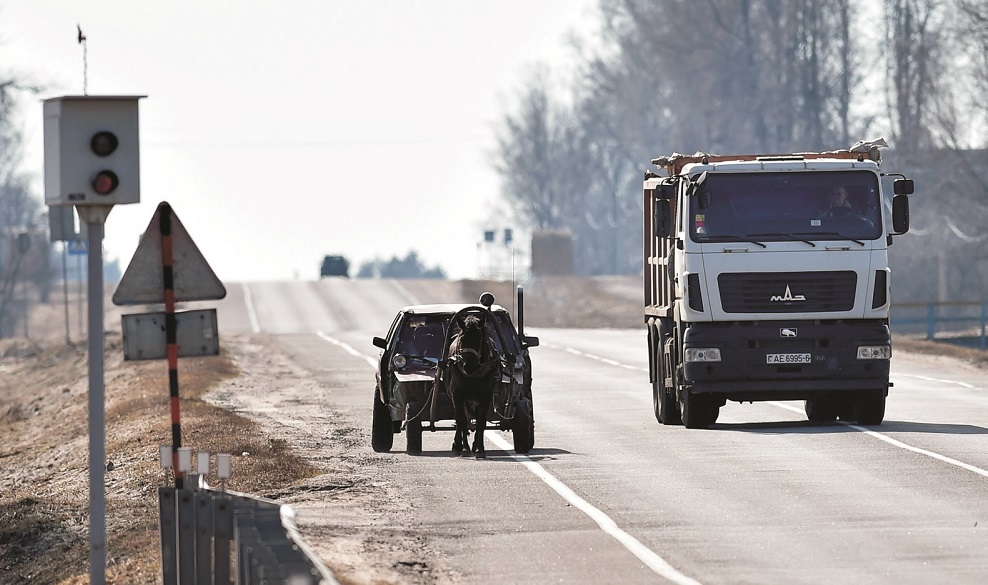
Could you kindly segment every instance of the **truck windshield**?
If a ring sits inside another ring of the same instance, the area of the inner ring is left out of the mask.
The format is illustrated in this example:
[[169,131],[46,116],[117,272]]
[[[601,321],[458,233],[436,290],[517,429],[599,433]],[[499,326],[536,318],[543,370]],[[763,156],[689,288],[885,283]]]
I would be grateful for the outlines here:
[[843,240],[859,241],[879,239],[883,234],[881,203],[878,176],[870,171],[807,171],[803,172],[727,173],[709,173],[703,187],[705,195],[696,194],[689,199],[691,239],[698,242],[735,242],[744,240],[769,241],[802,241],[812,246],[812,241]]

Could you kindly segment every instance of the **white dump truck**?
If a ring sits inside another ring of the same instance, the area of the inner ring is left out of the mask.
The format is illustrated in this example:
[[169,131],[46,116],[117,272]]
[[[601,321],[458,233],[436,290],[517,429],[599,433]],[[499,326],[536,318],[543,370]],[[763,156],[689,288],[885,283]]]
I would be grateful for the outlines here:
[[882,423],[890,382],[891,337],[889,328],[890,270],[887,252],[893,237],[909,231],[908,195],[913,192],[913,181],[900,174],[882,172],[879,147],[887,144],[879,139],[832,152],[761,155],[672,155],[651,160],[661,172],[646,171],[643,186],[644,299],[654,411],[658,422],[702,429],[714,424],[725,401],[803,400],[810,421],[852,420],[867,426]]

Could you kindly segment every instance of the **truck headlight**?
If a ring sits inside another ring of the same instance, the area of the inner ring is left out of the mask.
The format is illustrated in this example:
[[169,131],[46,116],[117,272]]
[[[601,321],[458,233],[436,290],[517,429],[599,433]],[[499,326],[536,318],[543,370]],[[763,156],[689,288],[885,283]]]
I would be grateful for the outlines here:
[[392,362],[394,367],[398,369],[401,369],[405,367],[407,363],[407,359],[404,355],[400,354],[396,354],[393,358]]
[[685,351],[685,362],[721,362],[721,353],[719,348],[687,348]]
[[882,345],[880,346],[859,346],[857,350],[857,359],[862,360],[872,360],[891,359],[891,347],[887,345]]

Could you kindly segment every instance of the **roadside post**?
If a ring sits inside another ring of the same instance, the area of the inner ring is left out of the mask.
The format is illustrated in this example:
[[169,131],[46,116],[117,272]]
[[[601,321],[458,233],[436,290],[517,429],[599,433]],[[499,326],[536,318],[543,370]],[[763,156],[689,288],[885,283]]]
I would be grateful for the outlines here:
[[218,300],[225,297],[226,289],[209,266],[169,203],[163,201],[158,206],[112,298],[115,305],[164,305],[164,312],[126,314],[121,317],[125,360],[167,359],[169,388],[172,446],[161,449],[162,468],[171,468],[175,479],[175,489],[159,488],[163,584],[170,585],[181,583],[206,582],[213,565],[201,559],[209,557],[209,538],[199,538],[200,550],[196,548],[196,531],[208,532],[199,522],[211,522],[212,508],[197,510],[195,493],[199,477],[208,471],[209,453],[199,453],[197,475],[188,475],[192,467],[192,449],[182,446],[178,365],[178,357],[219,355],[216,309],[176,311],[176,302]]
[[219,355],[216,309],[176,312],[176,302],[223,299],[227,291],[217,277],[168,203],[163,201],[158,206],[112,298],[116,306],[164,304],[164,312],[129,314],[122,317],[125,360],[167,359],[172,432],[173,468],[176,488],[183,489],[184,473],[177,461],[182,446],[178,374],[178,357]]
[[102,243],[106,218],[114,205],[140,203],[138,101],[146,96],[84,96],[54,97],[43,101],[44,167],[45,204],[53,208],[75,207],[80,219],[88,226],[88,376],[89,380],[88,403],[90,512],[90,584],[97,585],[105,583],[106,552],[105,485],[104,308]]

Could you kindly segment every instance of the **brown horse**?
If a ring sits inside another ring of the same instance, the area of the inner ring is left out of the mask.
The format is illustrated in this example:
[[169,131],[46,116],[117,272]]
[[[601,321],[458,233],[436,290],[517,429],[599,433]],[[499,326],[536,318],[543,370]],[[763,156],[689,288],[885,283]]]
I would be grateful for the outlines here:
[[477,458],[485,458],[484,435],[488,414],[496,384],[501,380],[500,357],[486,331],[486,317],[470,313],[456,318],[456,325],[459,330],[454,336],[449,348],[447,364],[447,390],[453,402],[455,417],[455,432],[452,450],[456,453],[463,455],[468,444],[469,422],[468,408],[472,409],[476,424],[476,433],[472,449]]

